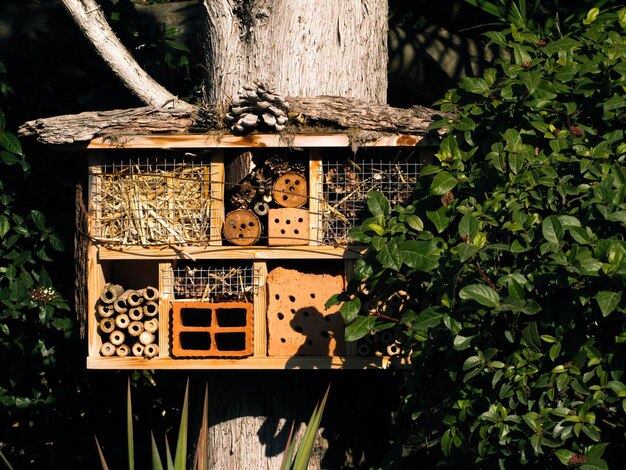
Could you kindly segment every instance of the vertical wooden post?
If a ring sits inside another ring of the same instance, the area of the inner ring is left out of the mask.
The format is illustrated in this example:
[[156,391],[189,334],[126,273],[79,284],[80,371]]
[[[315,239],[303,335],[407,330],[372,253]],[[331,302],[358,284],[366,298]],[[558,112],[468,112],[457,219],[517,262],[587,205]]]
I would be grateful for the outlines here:
[[209,238],[209,245],[221,245],[222,241],[221,232],[224,219],[224,196],[225,190],[224,185],[225,177],[223,151],[217,149],[212,156],[211,169],[211,193],[210,218],[211,224]]
[[263,357],[267,356],[267,314],[266,310],[267,298],[267,292],[266,283],[268,271],[266,262],[262,261],[255,261],[253,264],[254,278],[258,285],[254,294],[253,326],[254,330],[254,357]]
[[172,263],[159,263],[159,304],[159,308],[158,312],[159,324],[158,342],[159,350],[159,357],[170,357],[169,339],[170,333],[169,321],[170,303],[174,296],[173,289],[174,281]]
[[309,153],[310,156],[309,161],[309,202],[310,224],[310,233],[311,245],[320,245],[323,236],[321,227],[323,203],[322,184],[323,180],[322,169],[322,157],[320,149],[312,148]]

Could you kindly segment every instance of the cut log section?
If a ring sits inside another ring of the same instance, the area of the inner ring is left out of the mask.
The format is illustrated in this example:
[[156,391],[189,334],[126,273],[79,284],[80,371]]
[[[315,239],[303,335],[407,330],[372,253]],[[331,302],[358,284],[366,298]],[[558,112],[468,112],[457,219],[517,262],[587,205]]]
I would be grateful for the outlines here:
[[275,201],[280,206],[288,208],[302,207],[307,201],[308,191],[306,179],[301,175],[294,173],[286,173],[277,178],[274,184],[272,193]]
[[246,209],[238,209],[227,214],[223,227],[223,233],[226,240],[235,245],[244,246],[252,245],[258,242],[261,234],[261,224],[254,212]]

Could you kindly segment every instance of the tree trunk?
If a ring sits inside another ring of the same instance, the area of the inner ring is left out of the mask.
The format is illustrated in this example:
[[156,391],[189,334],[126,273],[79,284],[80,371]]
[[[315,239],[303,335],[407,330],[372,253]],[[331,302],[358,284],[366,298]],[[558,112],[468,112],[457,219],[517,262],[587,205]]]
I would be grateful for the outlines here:
[[272,84],[277,93],[293,96],[332,95],[357,98],[378,103],[385,103],[387,91],[387,61],[388,4],[386,0],[203,0],[207,12],[206,31],[207,80],[205,86],[206,100],[212,104],[220,104],[235,96],[241,85],[258,80]]
[[[385,103],[387,91],[387,51],[388,9],[387,0],[203,0],[206,11],[206,50],[208,75],[205,85],[205,98],[209,104],[219,106],[235,97],[240,87],[256,80],[273,85],[275,92],[287,96],[305,96],[332,95],[355,98],[376,103]],[[281,458],[272,452],[262,452],[263,431],[268,421],[301,418],[302,397],[310,397],[310,391],[295,371],[279,374],[268,372],[255,379],[264,382],[251,384],[247,373],[238,374],[237,380],[221,383],[223,397],[235,397],[243,395],[242,391],[254,387],[257,392],[254,400],[246,404],[245,414],[235,413],[232,419],[213,423],[209,433],[211,462],[214,468],[279,469]],[[310,468],[321,468],[320,456],[328,445],[318,441]],[[274,415],[268,416],[268,404]],[[278,396],[279,389],[283,396],[282,401]],[[332,468],[342,466],[338,461]],[[223,406],[229,406],[225,399]]]

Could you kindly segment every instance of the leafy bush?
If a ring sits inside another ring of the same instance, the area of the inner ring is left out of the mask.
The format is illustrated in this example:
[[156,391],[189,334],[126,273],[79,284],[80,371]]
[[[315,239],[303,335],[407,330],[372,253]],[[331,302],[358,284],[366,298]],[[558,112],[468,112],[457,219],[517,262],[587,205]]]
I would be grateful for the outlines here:
[[54,288],[43,264],[52,261],[49,255],[51,249],[61,250],[61,243],[47,224],[42,213],[35,210],[22,210],[16,203],[10,184],[19,184],[28,168],[18,139],[12,133],[5,131],[5,115],[0,110],[0,370],[0,416],[3,423],[8,424],[15,411],[36,404],[48,403],[53,400],[52,390],[55,382],[46,373],[54,367],[56,341],[71,334],[72,322],[62,311],[70,309]]
[[405,348],[412,350],[412,370],[406,377],[402,406],[417,438],[439,464],[510,468],[525,466],[607,468],[607,460],[623,451],[626,426],[626,389],[624,371],[626,356],[626,242],[626,187],[624,130],[626,121],[626,8],[611,14],[592,9],[582,23],[575,24],[567,35],[552,40],[512,26],[508,31],[487,33],[490,39],[510,54],[480,78],[466,78],[440,102],[443,111],[455,112],[455,120],[436,123],[447,130],[436,155],[437,163],[423,168],[413,204],[392,210],[381,193],[371,193],[367,203],[373,216],[350,232],[353,238],[367,245],[367,253],[356,264],[355,278],[344,293],[328,301],[341,302],[349,339],[356,340],[373,330],[399,328],[405,335]]

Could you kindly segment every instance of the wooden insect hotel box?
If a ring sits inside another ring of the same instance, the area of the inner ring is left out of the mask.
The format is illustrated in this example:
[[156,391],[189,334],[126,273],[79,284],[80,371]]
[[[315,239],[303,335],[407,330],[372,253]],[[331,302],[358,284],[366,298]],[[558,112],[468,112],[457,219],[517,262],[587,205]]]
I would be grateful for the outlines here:
[[381,368],[391,365],[400,347],[393,335],[381,335],[374,341],[355,343],[344,342],[344,326],[338,307],[324,308],[329,297],[343,290],[361,250],[351,242],[348,231],[366,217],[366,193],[373,188],[384,193],[393,205],[407,200],[430,151],[416,135],[390,135],[365,142],[354,152],[348,134],[297,134],[286,138],[278,134],[253,134],[246,136],[208,134],[124,136],[123,141],[97,138],[88,144],[89,174],[82,234],[86,254],[85,277],[89,368],[141,369],[178,368],[190,369]]

